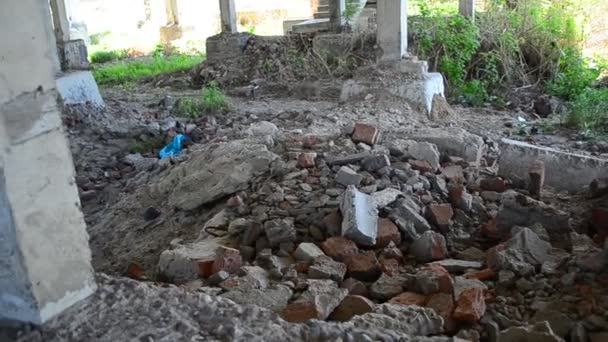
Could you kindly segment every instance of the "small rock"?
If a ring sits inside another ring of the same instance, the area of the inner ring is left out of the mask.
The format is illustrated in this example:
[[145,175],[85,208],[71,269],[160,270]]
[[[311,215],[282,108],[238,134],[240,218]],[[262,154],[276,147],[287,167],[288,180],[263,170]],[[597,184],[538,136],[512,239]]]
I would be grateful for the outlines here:
[[464,174],[462,166],[458,165],[452,165],[444,167],[443,167],[441,171],[448,181],[452,184],[461,184],[465,182]]
[[427,301],[427,297],[423,295],[417,293],[411,292],[404,292],[390,299],[389,302],[390,304],[411,305],[425,306]]
[[356,123],[353,132],[351,139],[355,142],[362,142],[372,146],[376,143],[379,137],[379,133],[378,129],[374,126],[368,124],[360,123]]
[[483,265],[481,262],[475,261],[471,261],[452,259],[447,259],[438,261],[432,263],[437,264],[445,268],[448,272],[453,273],[463,273],[468,270],[472,269],[477,270],[482,269]]
[[461,293],[457,300],[456,307],[453,316],[455,320],[470,322],[475,322],[481,319],[485,312],[486,308],[484,293],[482,289],[476,288],[469,288]]
[[379,277],[381,273],[380,264],[379,264],[375,254],[373,251],[368,251],[361,253],[357,254],[350,257],[347,262],[348,272],[350,276],[356,279],[363,281],[375,281]]
[[306,152],[298,154],[297,165],[301,168],[313,168],[316,164],[315,160],[317,155],[316,153]]
[[565,341],[554,333],[547,322],[540,322],[533,325],[513,327],[507,329],[500,332],[499,337],[499,342],[561,342]]
[[434,170],[433,166],[427,161],[425,160],[410,160],[409,162],[412,168],[413,169],[422,172],[422,173],[433,172]]
[[391,165],[390,161],[387,155],[374,155],[376,156],[371,156],[364,159],[361,164],[363,169],[369,172],[374,172],[383,168]]
[[460,209],[466,212],[471,211],[473,202],[473,196],[466,191],[466,187],[461,185],[449,185],[449,192],[448,196],[451,204],[456,208]]
[[447,250],[445,238],[441,234],[431,231],[427,231],[422,234],[420,238],[413,242],[408,251],[415,257],[418,262],[427,262],[444,259],[447,257]]
[[294,225],[293,219],[289,218],[283,219],[276,219],[264,222],[264,229],[269,242],[271,247],[277,247],[280,243],[285,242],[295,242],[296,238],[296,231]]
[[521,276],[524,276],[535,272],[535,268],[539,268],[542,264],[551,260],[549,253],[552,245],[542,240],[530,229],[524,228],[512,238],[502,245],[499,245],[489,250],[487,254],[488,258],[487,262],[489,267],[496,271],[505,270],[510,270]]
[[419,160],[423,160],[428,162],[434,171],[439,170],[440,162],[440,153],[436,145],[431,143],[425,142],[415,142],[409,146],[407,151],[409,155],[415,159]]
[[215,259],[213,263],[212,274],[222,271],[232,274],[236,272],[242,265],[242,259],[239,250],[222,246],[217,249]]
[[369,293],[367,288],[365,284],[362,282],[353,278],[348,278],[341,283],[340,287],[348,290],[349,295],[356,295],[361,296],[368,297]]
[[453,280],[447,270],[440,266],[431,264],[431,265],[426,266],[417,272],[415,276],[415,284],[417,292],[425,294],[430,294],[439,292],[452,294],[454,286]]
[[451,220],[454,214],[451,204],[433,204],[428,207],[428,216],[431,222],[437,226],[442,232],[447,233],[449,229],[452,222]]
[[452,294],[442,293],[434,293],[428,297],[428,299],[424,306],[428,308],[432,309],[440,316],[444,319],[444,326],[446,331],[453,331],[455,327],[455,323],[453,319],[453,313],[455,306],[454,300]]
[[341,282],[346,274],[347,268],[345,264],[338,262],[334,261],[330,256],[322,255],[314,259],[314,264],[309,267],[308,273],[309,277],[313,279],[329,279],[333,280],[337,282]]
[[346,262],[350,257],[359,253],[359,249],[353,241],[343,237],[331,237],[324,241],[321,245],[323,252],[327,255],[331,257],[335,260],[341,262]]
[[313,262],[315,258],[320,256],[325,255],[322,250],[313,243],[300,243],[294,253],[295,259],[299,261],[309,262]]
[[149,207],[144,211],[143,218],[144,216],[144,220],[149,221],[153,220],[157,218],[161,215],[161,212],[155,208],[153,207]]
[[388,246],[392,241],[395,245],[399,245],[401,242],[401,235],[397,226],[390,220],[386,218],[380,218],[378,222],[378,235],[376,241],[375,248],[383,248]]
[[398,197],[404,194],[399,190],[391,188],[387,188],[385,189],[371,194],[373,203],[375,203],[376,207],[380,209],[385,207],[394,202]]
[[370,196],[360,192],[354,186],[350,185],[346,190],[342,201],[340,205],[340,209],[343,217],[342,224],[342,236],[348,237],[356,243],[363,246],[372,246],[376,243],[376,239],[378,231],[378,211]]
[[351,186],[349,185],[359,186],[363,178],[363,177],[356,172],[350,168],[346,166],[342,166],[338,172],[336,176],[336,182],[345,186]]
[[364,314],[373,311],[375,307],[375,304],[365,297],[353,295],[349,295],[342,301],[329,317],[330,320],[343,322],[349,320],[355,316]]
[[379,279],[372,284],[370,288],[370,294],[371,298],[381,301],[385,301],[396,296],[404,291],[404,288],[406,285],[403,278],[399,276],[390,276],[386,274],[382,274]]
[[500,177],[494,177],[490,178],[485,178],[480,181],[480,185],[481,189],[488,191],[492,191],[496,192],[501,193],[505,192],[508,188],[507,182],[502,178]]

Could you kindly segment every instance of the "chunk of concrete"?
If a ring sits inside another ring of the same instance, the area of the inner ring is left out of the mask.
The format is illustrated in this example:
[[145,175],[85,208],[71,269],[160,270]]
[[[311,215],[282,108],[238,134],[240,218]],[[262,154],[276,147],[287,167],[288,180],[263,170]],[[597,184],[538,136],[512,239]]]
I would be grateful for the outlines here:
[[499,337],[499,342],[562,342],[565,340],[555,334],[547,322],[543,321],[544,322],[539,322],[533,325],[512,327],[500,332]]
[[396,329],[405,333],[421,336],[436,335],[443,332],[444,321],[434,310],[413,305],[383,304],[376,307],[373,312],[354,317],[351,321],[354,325],[363,330],[372,329]]
[[444,236],[438,233],[429,230],[423,233],[420,238],[414,241],[410,247],[409,252],[420,262],[428,262],[443,259],[447,257],[447,251],[446,242]]
[[409,147],[407,151],[410,156],[415,159],[420,160],[424,160],[430,163],[434,170],[437,170],[440,166],[440,153],[436,145],[428,142],[418,142],[413,144]]
[[56,79],[57,90],[64,105],[85,104],[90,104],[96,107],[104,107],[105,105],[91,71],[77,71],[64,74]]
[[307,262],[312,262],[316,258],[325,254],[318,246],[313,243],[300,243],[294,253],[295,260]]
[[286,307],[293,294],[290,288],[282,284],[278,284],[266,289],[239,289],[228,291],[220,296],[231,300],[239,304],[246,305],[254,305],[271,310],[278,313]]
[[349,238],[358,244],[365,246],[373,246],[376,242],[378,226],[378,210],[371,196],[365,194],[358,191],[354,186],[350,185],[344,193],[340,208],[343,217],[342,226],[342,235]]
[[420,214],[418,209],[411,205],[411,201],[402,200],[396,208],[392,215],[396,218],[402,218],[405,220],[413,223],[418,234],[421,234],[432,229],[427,220]]
[[436,145],[440,152],[452,156],[457,156],[463,158],[466,162],[479,163],[485,149],[485,143],[481,137],[468,132],[463,129],[457,128],[448,128],[446,129],[426,129],[411,134],[409,138],[416,141],[429,142]]
[[520,183],[519,185],[526,185],[529,180],[528,174],[530,165],[537,160],[542,161],[545,167],[544,184],[558,190],[576,193],[584,190],[594,179],[604,177],[608,172],[608,160],[582,155],[559,151],[554,149],[533,145],[523,142],[507,139],[502,139],[499,146],[501,152],[499,160],[499,174]]
[[373,201],[379,209],[383,208],[395,201],[399,196],[403,196],[403,193],[399,190],[392,188],[386,188],[386,189],[371,194]]
[[544,263],[553,260],[550,254],[551,246],[549,243],[540,239],[538,235],[528,228],[523,228],[512,238],[502,245],[498,245],[488,251],[488,266],[496,271],[503,270],[509,270],[514,272],[519,275],[523,276],[531,274]]
[[336,182],[341,185],[348,186],[352,185],[357,186],[361,183],[363,177],[356,172],[350,168],[346,166],[342,166],[339,170],[336,176]]
[[511,231],[514,226],[531,226],[535,224],[540,224],[546,229],[550,236],[553,234],[568,234],[571,230],[569,214],[559,210],[541,201],[538,201],[514,191],[508,191],[503,194],[501,203],[496,220],[498,232],[502,236],[507,236]]

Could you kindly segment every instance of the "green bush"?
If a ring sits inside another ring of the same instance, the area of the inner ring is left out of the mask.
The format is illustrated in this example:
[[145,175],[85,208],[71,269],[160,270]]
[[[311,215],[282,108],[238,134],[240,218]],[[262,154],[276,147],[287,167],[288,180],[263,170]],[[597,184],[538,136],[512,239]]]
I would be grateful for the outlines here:
[[569,114],[566,122],[571,126],[582,130],[586,133],[597,133],[604,134],[608,133],[608,88],[587,88],[580,93],[569,105]]
[[91,54],[90,59],[91,63],[96,64],[106,63],[108,62],[125,59],[127,56],[127,52],[124,50],[117,50],[113,51],[97,51]]
[[226,97],[219,87],[216,82],[212,82],[202,89],[200,98],[182,98],[179,102],[177,112],[179,116],[195,119],[200,117],[204,114],[218,114],[230,108]]
[[580,52],[574,49],[567,49],[560,60],[558,72],[554,75],[553,79],[547,82],[547,90],[553,95],[569,100],[574,100],[597,80],[602,71],[602,66],[591,67],[588,59],[584,58]]

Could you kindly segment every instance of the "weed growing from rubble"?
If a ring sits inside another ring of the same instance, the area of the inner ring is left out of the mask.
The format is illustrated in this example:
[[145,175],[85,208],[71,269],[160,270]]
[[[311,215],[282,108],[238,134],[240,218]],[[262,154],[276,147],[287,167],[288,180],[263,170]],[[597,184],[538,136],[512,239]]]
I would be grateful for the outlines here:
[[125,61],[121,63],[98,67],[93,70],[94,77],[99,85],[112,85],[123,84],[130,81],[138,81],[145,78],[166,74],[188,71],[197,65],[201,63],[204,58],[203,56],[177,55],[172,55],[168,56],[158,56],[153,58]]
[[94,64],[100,64],[124,59],[128,57],[127,50],[115,50],[107,51],[103,50],[101,51],[96,51],[90,55],[90,62]]
[[180,99],[177,110],[179,116],[194,119],[201,117],[204,114],[217,114],[229,109],[229,104],[225,95],[216,82],[211,82],[202,89],[200,98],[184,98]]

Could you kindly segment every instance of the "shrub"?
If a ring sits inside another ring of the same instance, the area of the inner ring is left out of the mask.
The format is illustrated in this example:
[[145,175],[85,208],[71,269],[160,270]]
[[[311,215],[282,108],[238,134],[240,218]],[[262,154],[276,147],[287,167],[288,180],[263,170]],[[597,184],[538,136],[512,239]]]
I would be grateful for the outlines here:
[[230,108],[226,97],[219,87],[216,82],[212,82],[202,89],[200,98],[182,98],[179,102],[177,110],[178,115],[184,117],[194,119],[198,118],[204,114],[217,114]]
[[91,63],[96,64],[106,63],[109,62],[124,59],[127,57],[127,52],[124,50],[115,50],[111,51],[97,51],[91,54],[90,59]]
[[569,114],[566,123],[573,127],[581,129],[586,133],[599,133],[604,134],[608,133],[608,88],[588,88],[583,91],[570,103]]

